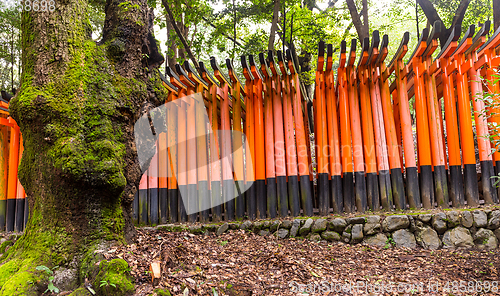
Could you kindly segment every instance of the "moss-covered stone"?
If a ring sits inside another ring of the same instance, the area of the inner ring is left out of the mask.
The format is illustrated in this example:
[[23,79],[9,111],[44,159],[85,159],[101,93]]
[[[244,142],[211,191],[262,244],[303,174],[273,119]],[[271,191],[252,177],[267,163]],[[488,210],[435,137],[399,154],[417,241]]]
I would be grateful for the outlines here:
[[169,290],[167,289],[156,289],[155,288],[154,293],[156,293],[156,295],[161,296],[171,296],[171,294]]
[[99,272],[93,284],[98,295],[107,296],[121,296],[133,294],[135,290],[129,271],[128,263],[122,259],[114,259],[109,261],[103,260],[99,265]]
[[81,287],[72,292],[69,296],[94,296],[85,288]]

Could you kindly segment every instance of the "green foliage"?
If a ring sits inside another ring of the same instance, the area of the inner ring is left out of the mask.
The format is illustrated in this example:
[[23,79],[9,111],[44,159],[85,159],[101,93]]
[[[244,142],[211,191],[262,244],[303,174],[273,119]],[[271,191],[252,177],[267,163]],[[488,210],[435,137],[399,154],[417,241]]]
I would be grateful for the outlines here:
[[48,286],[45,292],[44,293],[50,292],[53,293],[59,293],[59,289],[58,288],[54,286],[53,282],[54,278],[53,274],[53,270],[57,268],[58,266],[55,267],[51,269],[46,266],[42,265],[40,265],[36,267],[36,270],[41,271],[43,271],[49,276],[48,281]]
[[21,53],[22,53],[20,39],[21,27],[20,14],[21,10],[19,6],[13,6],[7,7],[4,2],[0,2],[0,90],[6,90],[10,93],[12,88],[17,88],[19,84],[19,80]]

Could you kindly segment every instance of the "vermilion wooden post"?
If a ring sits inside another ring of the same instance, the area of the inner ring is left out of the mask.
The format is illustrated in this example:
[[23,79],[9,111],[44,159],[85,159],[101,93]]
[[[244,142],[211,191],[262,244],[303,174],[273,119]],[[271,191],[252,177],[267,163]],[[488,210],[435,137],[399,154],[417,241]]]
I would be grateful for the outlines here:
[[[16,195],[16,206],[15,223],[14,227],[15,231],[20,232],[22,232],[24,228],[25,201],[25,191],[18,178],[17,182]],[[23,139],[21,134],[20,133],[19,144],[19,152],[18,156],[19,162],[20,163],[22,156],[24,148],[23,147]]]
[[300,198],[304,215],[308,216],[312,216],[313,212],[313,207],[312,203],[313,199],[310,177],[310,161],[307,140],[309,136],[309,132],[306,132],[307,125],[304,124],[305,120],[302,105],[302,100],[300,84],[295,61],[292,54],[291,50],[287,50],[288,67],[291,73],[292,90],[292,104],[295,123],[295,134],[297,151],[298,171],[300,178]]
[[[187,204],[185,208],[191,211],[199,209],[197,185],[198,181],[197,166],[197,155],[198,151],[196,137],[196,105],[192,96],[196,93],[196,84],[194,81],[190,80],[187,74],[179,64],[176,64],[176,70],[181,82],[187,86],[187,97],[183,100],[186,105],[187,112],[186,115],[186,134],[185,143],[187,150],[186,158],[187,162],[187,198],[183,196],[183,200],[187,200]],[[188,215],[188,222],[197,222],[197,212]]]
[[[187,103],[185,102],[187,93],[187,86],[181,82],[179,78],[172,69],[166,67],[166,72],[170,78],[170,82],[179,89],[178,96],[178,100],[173,111],[176,115],[177,122],[176,123],[177,128],[176,132],[177,138],[175,142],[175,152],[177,165],[172,167],[177,167],[175,174],[178,184],[178,197],[182,200],[178,204],[178,222],[186,222],[187,218],[186,209],[188,196],[181,196],[181,193],[188,193],[187,160],[187,145],[186,141],[187,137],[187,128],[186,124],[187,120]],[[169,152],[169,157],[175,158],[175,155]]]
[[449,203],[448,184],[446,170],[446,157],[443,145],[443,124],[441,118],[441,107],[439,103],[439,99],[437,94],[436,75],[435,73],[440,66],[439,60],[433,62],[432,58],[432,54],[438,46],[438,38],[441,33],[441,22],[434,23],[433,29],[427,41],[427,47],[422,56],[422,65],[425,72],[422,78],[425,86],[427,101],[427,108],[429,124],[429,132],[431,143],[431,152],[434,175],[434,184],[436,200],[438,207],[449,208]]
[[[369,51],[369,56],[366,63],[368,72],[366,72],[370,79],[369,82],[373,119],[375,143],[375,148],[377,164],[380,193],[380,204],[374,207],[377,211],[381,204],[384,209],[391,209],[393,202],[393,196],[391,184],[391,177],[389,169],[389,161],[387,148],[388,144],[386,138],[382,100],[380,88],[380,65],[387,55],[388,36],[384,35],[380,53],[378,46],[380,42],[379,32],[375,30],[372,34],[372,42]],[[401,187],[403,186],[401,177]],[[397,192],[399,198],[400,192]],[[396,191],[399,189],[396,186]],[[391,176],[395,178],[398,176]]]
[[19,128],[13,119],[10,118],[8,119],[11,124],[11,131],[9,149],[9,169],[7,192],[7,209],[6,216],[7,220],[6,225],[6,231],[9,232],[14,231],[15,217],[16,200],[18,177],[19,152],[20,140],[20,133]]
[[[392,197],[388,194],[387,202],[381,199],[382,207],[387,210],[391,209],[395,200],[400,203],[405,200],[405,191],[403,179],[402,159],[400,156],[400,148],[401,142],[398,138],[397,133],[401,131],[401,126],[395,124],[395,112],[399,110],[399,107],[394,109],[394,114],[392,106],[390,90],[388,78],[388,69],[385,64],[385,59],[388,53],[388,36],[384,34],[380,47],[379,54],[374,64],[373,72],[375,83],[375,93],[380,92],[381,107],[383,115],[379,120],[383,120],[386,142],[387,140],[387,148],[388,162],[390,170],[391,188]],[[399,120],[399,111],[398,113]]]
[[222,219],[222,203],[223,205],[221,187],[221,171],[220,150],[218,132],[219,128],[218,119],[218,113],[220,104],[219,100],[218,91],[219,84],[208,72],[204,64],[201,62],[199,63],[203,80],[208,83],[210,108],[209,113],[209,119],[211,126],[211,131],[209,139],[210,149],[210,187],[212,211],[212,221],[217,222]]
[[327,124],[325,94],[325,83],[324,62],[325,44],[323,41],[319,43],[319,50],[316,74],[316,84],[314,101],[315,121],[314,125],[315,131],[316,156],[317,170],[317,184],[318,200],[319,214],[322,216],[326,216],[329,211],[329,198],[330,200],[329,187],[328,154],[329,153],[327,137]]
[[[448,158],[449,161],[450,183],[449,195],[453,206],[457,207],[464,204],[464,198],[463,181],[460,150],[459,133],[457,122],[457,117],[456,102],[453,83],[453,76],[446,72],[446,67],[441,67],[441,79],[443,87],[443,99],[446,125]],[[460,35],[460,27],[455,27],[446,45],[438,55],[436,59],[442,65],[449,65],[450,57],[458,46],[457,41]],[[469,30],[466,34],[467,36],[470,31],[470,27]]]
[[348,97],[350,113],[352,138],[354,165],[355,179],[355,199],[357,211],[361,212],[365,212],[367,208],[367,199],[365,175],[365,165],[363,153],[363,142],[360,115],[359,111],[360,109],[357,85],[356,72],[354,64],[356,56],[356,39],[352,39],[347,68],[348,92]]
[[286,168],[284,126],[282,96],[282,77],[279,72],[278,65],[275,64],[273,50],[268,51],[267,62],[271,71],[271,83],[272,87],[270,96],[272,101],[274,136],[276,178],[277,190],[277,198],[278,214],[281,216],[288,216],[288,211],[289,207],[288,204],[287,173]]
[[148,210],[147,212],[148,205],[147,200],[148,192],[148,180],[147,175],[148,174],[144,173],[141,178],[139,185],[138,194],[138,224],[140,225],[144,225],[148,223]]
[[232,157],[234,170],[235,188],[236,199],[235,201],[236,209],[235,214],[237,219],[243,219],[245,212],[244,187],[244,161],[242,119],[242,99],[245,95],[244,88],[234,72],[234,68],[230,59],[226,59],[226,64],[229,76],[232,82],[233,116],[233,130],[235,131],[232,136],[233,144],[233,152]]
[[265,137],[264,112],[263,107],[264,102],[263,97],[263,89],[264,83],[262,75],[255,63],[253,56],[249,55],[249,61],[252,73],[255,79],[254,84],[254,92],[255,96],[254,107],[255,137],[255,158],[256,190],[257,212],[257,217],[262,219],[266,217],[267,207],[266,168],[267,152],[266,154]]
[[241,63],[243,70],[243,74],[246,78],[245,85],[245,104],[247,109],[246,112],[245,133],[248,144],[248,148],[245,152],[246,161],[245,164],[246,188],[248,188],[246,195],[246,206],[249,219],[256,219],[256,196],[255,171],[256,167],[255,146],[255,121],[254,106],[255,102],[254,91],[254,77],[251,72],[251,70],[245,56],[241,56]]
[[8,170],[8,162],[9,146],[8,132],[10,128],[10,124],[8,118],[1,117],[0,120],[0,168],[1,172],[0,187],[0,231],[5,231],[6,215],[7,192],[9,171]]
[[413,71],[413,82],[415,90],[415,110],[417,131],[418,160],[420,171],[420,189],[423,205],[426,208],[432,208],[434,204],[434,191],[433,172],[429,129],[429,125],[427,105],[427,99],[425,91],[425,86],[423,78],[424,66],[421,60],[421,58],[427,47],[427,41],[429,33],[426,27],[421,35],[421,37],[417,46],[408,63],[408,68]]
[[299,181],[297,165],[297,149],[296,149],[294,132],[295,132],[292,103],[293,91],[292,78],[285,64],[285,59],[281,51],[277,51],[278,62],[282,75],[283,113],[286,150],[286,155],[285,153],[287,175],[288,193],[288,202],[291,216],[296,216],[300,215]]
[[[399,143],[403,142],[404,156],[404,161],[406,177],[406,192],[410,208],[421,208],[421,199],[418,172],[416,163],[414,143],[407,88],[407,80],[406,75],[408,71],[403,62],[403,58],[408,50],[409,33],[407,31],[403,37],[399,48],[388,67],[389,69],[387,76],[394,71],[395,75],[398,109],[393,112],[396,119],[396,127],[400,125],[401,133],[401,140]],[[395,206],[399,209],[406,209],[406,199],[400,197],[399,199],[394,199]],[[396,116],[396,111],[399,113]]]
[[339,132],[339,119],[337,107],[338,101],[335,92],[335,86],[333,66],[333,46],[329,43],[327,46],[327,57],[325,73],[326,103],[328,135],[329,157],[329,172],[331,176],[330,185],[330,203],[332,204],[334,213],[342,213],[344,209],[342,186],[342,173],[340,147]]
[[223,94],[223,98],[220,109],[222,130],[224,131],[223,138],[221,142],[222,176],[222,196],[225,208],[225,220],[233,220],[235,216],[235,205],[234,196],[235,192],[232,166],[231,147],[232,142],[230,138],[231,124],[230,125],[229,90],[232,85],[228,78],[221,71],[214,57],[210,58],[211,65],[214,71],[214,75],[220,83]]
[[208,222],[209,218],[210,198],[208,175],[208,147],[206,133],[207,135],[207,127],[206,125],[208,118],[206,118],[207,112],[205,107],[205,103],[209,104],[208,93],[209,89],[207,83],[197,75],[196,70],[190,65],[188,61],[184,61],[184,67],[188,73],[188,78],[196,84],[195,93],[203,99],[203,101],[199,101],[191,100],[195,105],[195,123],[196,145],[197,149],[196,153],[197,171],[197,192],[198,194],[197,198],[200,211],[199,216],[200,222]]
[[361,118],[363,138],[363,143],[365,162],[367,199],[368,207],[372,210],[378,210],[380,207],[380,201],[376,152],[375,147],[374,129],[370,93],[370,88],[368,78],[368,70],[366,66],[369,56],[369,39],[368,37],[363,40],[362,47],[362,52],[358,61],[357,72],[357,77],[359,81],[359,94],[361,110]]
[[468,71],[471,65],[466,63],[465,57],[465,53],[472,43],[472,38],[466,35],[452,56],[453,60],[446,67],[446,71],[450,74],[456,71],[456,87],[458,99],[457,101],[459,118],[460,136],[464,169],[465,198],[468,206],[477,206],[479,203],[479,199],[474,142],[472,121],[471,118],[472,114],[470,104],[468,81]]
[[259,53],[259,58],[261,65],[261,70],[264,79],[263,83],[264,89],[264,110],[265,132],[265,144],[266,166],[267,208],[268,217],[275,218],[277,214],[277,198],[275,160],[274,132],[272,94],[273,90],[272,79],[271,81],[272,75],[270,71],[265,57],[263,53]]
[[[498,197],[500,193],[500,187],[495,190],[496,185],[493,177],[494,173],[492,160],[496,163],[496,174],[500,173],[500,153],[498,153],[498,147],[495,147],[495,151],[491,160],[491,153],[485,153],[490,150],[491,144],[485,141],[489,135],[487,126],[485,126],[485,116],[479,116],[484,113],[484,103],[482,100],[482,84],[479,78],[481,67],[486,71],[487,89],[494,94],[498,94],[500,90],[498,83],[498,78],[495,69],[498,69],[499,63],[499,59],[497,53],[497,48],[500,43],[500,29],[497,29],[491,38],[485,41],[485,36],[489,31],[489,20],[483,26],[474,39],[473,45],[466,51],[466,56],[474,61],[474,65],[469,71],[473,104],[476,118],[476,125],[479,154],[481,165],[483,196],[485,203],[489,204],[494,203],[498,203]],[[496,107],[490,108],[488,114],[490,114],[489,121],[496,126],[500,121],[499,110],[498,106],[499,102],[498,97],[494,96],[493,99],[495,103]],[[493,140],[498,141],[498,127],[492,129]],[[471,51],[476,49],[476,46],[482,46],[478,49],[476,54]]]
[[[159,161],[159,198],[160,222],[163,224],[169,221],[170,214],[169,210],[170,196],[169,191],[173,190],[170,179],[172,177],[172,173],[170,173],[170,160],[168,154],[168,135],[173,132],[169,130],[170,116],[168,106],[165,110],[164,125],[165,123],[166,128],[159,136],[158,142],[159,144],[159,153],[158,157]],[[165,104],[172,102],[176,97],[178,89],[165,79],[165,77],[160,73],[163,81],[163,85],[169,90],[169,94]]]
[[347,65],[346,41],[341,41],[341,52],[337,78],[338,83],[339,103],[340,130],[341,140],[342,169],[343,173],[343,187],[344,209],[345,212],[350,213],[354,212],[354,180],[351,139],[351,125],[348,95],[348,85],[346,63]]

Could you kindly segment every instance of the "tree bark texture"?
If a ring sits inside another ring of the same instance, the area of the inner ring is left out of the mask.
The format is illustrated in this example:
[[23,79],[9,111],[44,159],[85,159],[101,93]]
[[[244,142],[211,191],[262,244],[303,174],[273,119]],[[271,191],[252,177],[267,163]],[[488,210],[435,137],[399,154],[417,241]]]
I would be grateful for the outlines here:
[[[4,256],[0,268],[0,295],[38,295],[47,277],[44,273],[36,270],[37,265],[58,266],[74,271],[76,276],[67,289],[79,288],[74,295],[87,295],[84,283],[91,284],[99,295],[122,295],[131,293],[130,281],[126,274],[126,262],[105,262],[99,252],[114,244],[133,240],[135,232],[132,222],[132,202],[142,173],[137,156],[138,149],[134,140],[134,123],[145,113],[164,102],[167,94],[161,83],[157,69],[163,61],[152,32],[153,12],[148,6],[146,0],[107,0],[105,8],[106,15],[102,41],[98,44],[91,39],[88,4],[86,0],[55,0],[55,12],[22,12],[22,31],[23,65],[20,91],[11,102],[11,115],[19,125],[23,136],[24,152],[19,168],[19,178],[28,196],[30,217],[24,234]],[[104,278],[104,269],[118,273],[123,282],[116,283],[116,288],[106,287],[100,288],[98,282]],[[150,141],[138,144],[151,154],[155,145]]]

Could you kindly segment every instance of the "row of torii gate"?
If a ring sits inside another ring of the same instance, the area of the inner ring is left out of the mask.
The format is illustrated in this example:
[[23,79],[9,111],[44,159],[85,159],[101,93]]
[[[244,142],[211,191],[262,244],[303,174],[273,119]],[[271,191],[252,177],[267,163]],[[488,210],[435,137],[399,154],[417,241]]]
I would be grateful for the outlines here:
[[[471,25],[462,37],[460,26],[454,28],[447,42],[438,53],[438,39],[441,32],[441,23],[435,23],[432,30],[424,29],[416,47],[408,58],[409,33],[405,33],[394,56],[388,60],[388,35],[381,36],[374,30],[371,40],[363,39],[360,54],[356,54],[357,39],[353,39],[348,49],[346,41],[341,42],[339,67],[334,70],[333,45],[319,43],[312,116],[308,116],[306,93],[299,80],[297,60],[292,51],[260,54],[257,61],[253,56],[241,56],[241,64],[245,81],[240,83],[230,59],[226,61],[228,75],[224,74],[215,59],[211,58],[212,73],[200,62],[201,76],[188,62],[167,69],[164,84],[170,92],[168,103],[192,93],[201,93],[209,115],[210,127],[213,131],[230,129],[243,132],[246,137],[233,137],[228,140],[206,138],[187,147],[164,144],[171,139],[184,139],[192,127],[184,125],[183,118],[196,115],[189,108],[181,109],[182,116],[167,116],[173,127],[157,143],[157,152],[147,173],[143,176],[134,206],[136,222],[153,224],[180,221],[201,222],[242,219],[338,213],[417,208],[478,206],[478,204],[498,204],[498,190],[492,177],[500,172],[500,152],[491,153],[498,133],[494,127],[500,120],[495,104],[485,105],[485,96],[495,103],[500,92],[496,74],[499,63],[500,34],[498,29],[489,39],[490,21],[478,30]],[[243,141],[244,153],[232,155],[229,164],[221,161],[225,150],[241,146]],[[154,172],[161,170],[186,170],[191,165],[191,174],[163,177]],[[232,184],[250,184],[245,192],[241,192],[224,185],[232,179]],[[199,213],[185,214],[188,204],[200,209]],[[216,145],[199,155],[195,147],[212,147],[211,140]],[[410,108],[414,110],[416,131],[413,126]],[[190,198],[181,198],[179,192],[187,192]]]
[[[371,39],[362,40],[360,54],[356,53],[357,40],[353,39],[349,49],[345,41],[341,43],[338,68],[334,68],[333,45],[319,43],[312,114],[308,113],[307,94],[299,79],[297,59],[293,51],[280,52],[241,57],[244,84],[240,81],[230,60],[226,60],[227,76],[212,57],[211,71],[201,62],[199,66],[200,74],[188,62],[167,69],[162,81],[169,92],[168,103],[196,93],[201,94],[204,112],[208,115],[208,124],[189,124],[189,118],[196,118],[200,109],[193,108],[194,104],[178,104],[175,114],[168,114],[165,118],[169,128],[158,136],[156,147],[157,151],[142,179],[134,204],[134,218],[138,224],[153,224],[182,221],[201,222],[319,214],[323,216],[333,213],[442,207],[475,207],[481,204],[498,204],[499,191],[494,176],[500,174],[500,153],[494,149],[499,133],[495,128],[500,122],[498,106],[499,85],[498,79],[500,28],[489,39],[490,22],[477,30],[473,25],[462,36],[460,27],[454,27],[447,43],[437,52],[441,23],[435,23],[431,32],[424,28],[414,52],[407,59],[409,34],[405,32],[395,56],[388,60],[388,36],[379,37],[379,31],[374,31]],[[17,167],[22,154],[22,138],[17,125],[8,115],[8,102],[0,101],[0,229],[22,231],[28,216],[26,195],[17,177]],[[208,132],[190,142],[186,140],[190,134],[199,130],[212,131],[212,137]],[[218,133],[225,130],[239,131],[242,136],[223,137]],[[413,125],[410,108],[414,110],[416,130]]]

